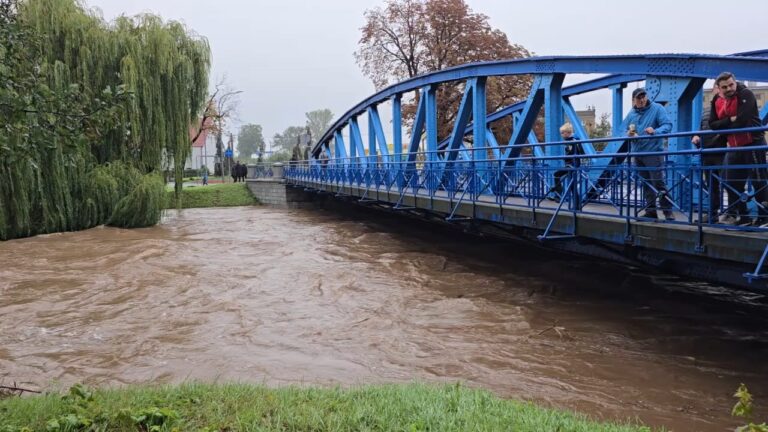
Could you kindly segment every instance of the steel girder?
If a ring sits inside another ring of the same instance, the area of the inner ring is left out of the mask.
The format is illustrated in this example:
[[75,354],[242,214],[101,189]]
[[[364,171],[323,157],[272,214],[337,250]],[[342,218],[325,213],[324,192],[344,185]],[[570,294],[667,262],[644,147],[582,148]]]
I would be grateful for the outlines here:
[[[379,161],[388,162],[390,157],[377,105],[390,99],[392,106],[393,161],[404,161],[406,170],[415,171],[418,153],[440,173],[445,169],[452,169],[456,160],[474,161],[482,159],[473,166],[481,170],[488,165],[487,158],[502,161],[504,167],[519,166],[521,148],[533,145],[533,157],[543,158],[547,167],[556,168],[562,164],[563,146],[557,144],[560,139],[558,130],[563,121],[563,113],[574,126],[577,139],[588,139],[569,97],[599,89],[609,89],[612,95],[614,136],[621,136],[623,131],[616,130],[623,117],[623,90],[628,83],[645,80],[650,99],[664,104],[673,121],[673,132],[697,130],[701,113],[701,85],[724,69],[732,71],[741,79],[768,81],[768,50],[724,56],[697,55],[654,55],[575,57],[547,57],[468,64],[418,77],[394,85],[368,98],[343,115],[319,140],[311,153],[316,159],[324,147],[330,148],[330,139],[334,138],[335,157],[345,159],[344,164],[354,163],[374,169]],[[487,116],[485,86],[487,77],[510,74],[532,74],[535,78],[528,98]],[[465,80],[465,91],[451,135],[442,142],[438,142],[436,89],[440,83]],[[419,100],[407,151],[403,154],[401,129],[402,121],[401,100],[403,93],[417,91]],[[515,124],[510,142],[501,147],[487,124],[510,115]],[[592,167],[609,166],[620,161],[609,155],[621,152],[624,140],[619,139],[608,143],[604,151],[606,158],[599,155],[591,160]],[[561,85],[567,73],[606,73],[610,75],[565,88]],[[542,106],[545,111],[545,146],[539,146],[532,129]],[[670,151],[691,149],[688,136],[670,139]],[[368,118],[368,155],[357,120],[365,112]],[[672,163],[686,165],[691,163],[691,155],[680,154],[672,157]],[[349,127],[350,144],[348,154],[340,131],[345,126]],[[597,154],[591,142],[587,141],[581,145],[588,156]],[[591,169],[589,181],[595,182],[604,176],[603,171]],[[463,140],[468,133],[472,135],[472,149],[468,149]],[[768,118],[768,106],[760,113],[764,119]],[[420,148],[423,137],[425,146]]]
[[[610,87],[611,80],[618,84],[653,76],[669,78],[698,79],[712,78],[725,69],[736,74],[740,79],[758,81],[768,81],[768,60],[764,59],[765,51],[754,51],[738,55],[724,56],[687,54],[667,55],[636,55],[614,56],[572,57],[541,57],[516,60],[475,63],[460,66],[413,78],[391,86],[364,100],[346,113],[322,136],[313,150],[313,155],[317,156],[321,143],[327,142],[333,137],[334,131],[347,125],[354,118],[367,111],[369,107],[377,105],[389,99],[394,99],[405,93],[446,82],[467,80],[471,78],[522,74],[543,75],[576,73],[581,74],[611,74],[619,77],[606,77],[600,82],[583,83],[573,89],[581,92]],[[563,90],[563,97],[579,93]]]

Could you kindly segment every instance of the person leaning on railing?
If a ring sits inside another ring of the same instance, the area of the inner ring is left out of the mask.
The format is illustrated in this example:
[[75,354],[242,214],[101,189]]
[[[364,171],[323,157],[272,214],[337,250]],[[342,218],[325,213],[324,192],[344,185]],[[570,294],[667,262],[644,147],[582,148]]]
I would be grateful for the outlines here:
[[[706,223],[713,223],[718,221],[718,215],[721,207],[722,199],[722,194],[720,188],[721,168],[724,162],[724,154],[720,152],[714,153],[706,153],[702,155],[701,160],[704,181],[709,194],[709,203],[708,208],[701,216],[701,222]],[[726,136],[718,134],[717,135],[693,136],[691,140],[692,144],[705,150],[709,150],[726,147]],[[709,124],[711,108],[708,106],[703,108],[700,127],[701,130],[710,130]],[[712,94],[718,94],[718,87],[713,85]]]
[[[577,177],[573,170],[578,167],[579,158],[564,158],[564,165],[563,169],[557,170],[554,174],[554,185],[550,191],[556,193],[561,200],[563,196],[563,179],[570,173],[574,173],[570,181],[572,186]],[[574,134],[572,123],[567,122],[561,126],[559,130],[563,141],[576,141]],[[580,143],[569,143],[565,145],[564,152],[566,156],[574,156],[584,154]]]
[[[731,151],[726,153],[724,161],[725,180],[729,206],[720,219],[720,223],[731,225],[742,225],[750,223],[756,226],[768,225],[768,173],[766,169],[766,150],[750,150],[748,151]],[[711,100],[709,125],[712,130],[733,129],[762,126],[755,96],[744,84],[737,82],[734,75],[729,72],[722,72],[716,79],[715,84],[720,92]],[[764,132],[752,132],[728,134],[726,138],[729,149],[766,145]],[[753,221],[749,221],[747,203],[739,198],[745,189],[747,180],[751,180],[758,209],[758,217]]]
[[[664,151],[662,139],[658,138],[646,138],[648,139],[629,140],[628,144],[634,157],[634,163],[638,170],[639,175],[644,179],[644,188],[645,210],[638,216],[646,218],[657,219],[657,198],[666,220],[670,221],[675,219],[672,209],[672,203],[668,196],[668,189],[665,182],[663,169],[664,159],[663,155],[644,155],[640,153],[651,152],[660,152]],[[623,122],[620,130],[626,131],[626,137],[643,137],[669,133],[672,129],[672,123],[662,105],[648,100],[645,88],[639,87],[632,92],[632,108]]]

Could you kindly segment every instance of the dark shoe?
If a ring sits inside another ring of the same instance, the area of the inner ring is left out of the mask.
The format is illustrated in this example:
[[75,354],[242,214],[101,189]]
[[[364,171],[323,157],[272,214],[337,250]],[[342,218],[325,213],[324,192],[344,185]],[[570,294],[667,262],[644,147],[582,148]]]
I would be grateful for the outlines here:
[[753,224],[753,220],[751,218],[743,216],[739,216],[736,220],[735,225],[738,226],[749,226]]
[[668,221],[675,221],[675,217],[673,212],[669,210],[667,210],[663,212],[665,220]]
[[658,215],[656,211],[650,210],[646,210],[644,211],[638,215],[639,217],[644,218],[657,219]]
[[767,224],[768,224],[768,216],[759,216],[754,219],[751,225],[755,227],[762,227]]

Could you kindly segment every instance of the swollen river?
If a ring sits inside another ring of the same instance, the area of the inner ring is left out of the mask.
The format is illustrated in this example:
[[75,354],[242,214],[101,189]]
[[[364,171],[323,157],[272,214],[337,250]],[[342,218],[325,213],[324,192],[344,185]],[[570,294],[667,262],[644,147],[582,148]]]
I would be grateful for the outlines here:
[[740,424],[729,416],[734,392],[741,381],[749,385],[762,421],[768,414],[768,300],[758,295],[689,282],[583,258],[545,253],[532,245],[461,235],[399,216],[360,210],[279,210],[255,207],[170,211],[160,226],[134,230],[103,228],[0,242],[0,383],[40,389],[61,388],[77,382],[100,385],[186,381],[240,381],[273,385],[297,384],[342,385],[417,381],[462,383],[491,390],[498,395],[583,412],[597,419],[634,420],[679,431],[723,431]]

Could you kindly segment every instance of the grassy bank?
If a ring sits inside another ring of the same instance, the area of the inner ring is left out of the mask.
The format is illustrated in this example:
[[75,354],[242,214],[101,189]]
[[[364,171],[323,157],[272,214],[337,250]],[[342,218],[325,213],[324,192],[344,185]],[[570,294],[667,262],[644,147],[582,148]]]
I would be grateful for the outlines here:
[[67,396],[54,395],[0,400],[0,432],[17,431],[25,427],[35,431],[83,431],[89,430],[131,431],[142,430],[172,431],[360,431],[364,430],[387,431],[565,431],[649,431],[650,428],[592,422],[579,415],[540,408],[531,404],[501,399],[486,391],[469,389],[458,385],[432,386],[418,384],[374,386],[350,389],[286,388],[277,389],[241,384],[216,385],[198,384],[186,384],[179,386],[150,387],[132,387],[116,390],[100,390],[93,393],[81,387],[74,387]]
[[[189,186],[184,188],[182,192],[182,208],[222,207],[235,206],[244,206],[257,204],[258,202],[248,189],[245,183],[230,183],[226,184],[212,184],[204,186]],[[167,193],[167,206],[170,208],[175,208],[174,192],[170,189]]]

